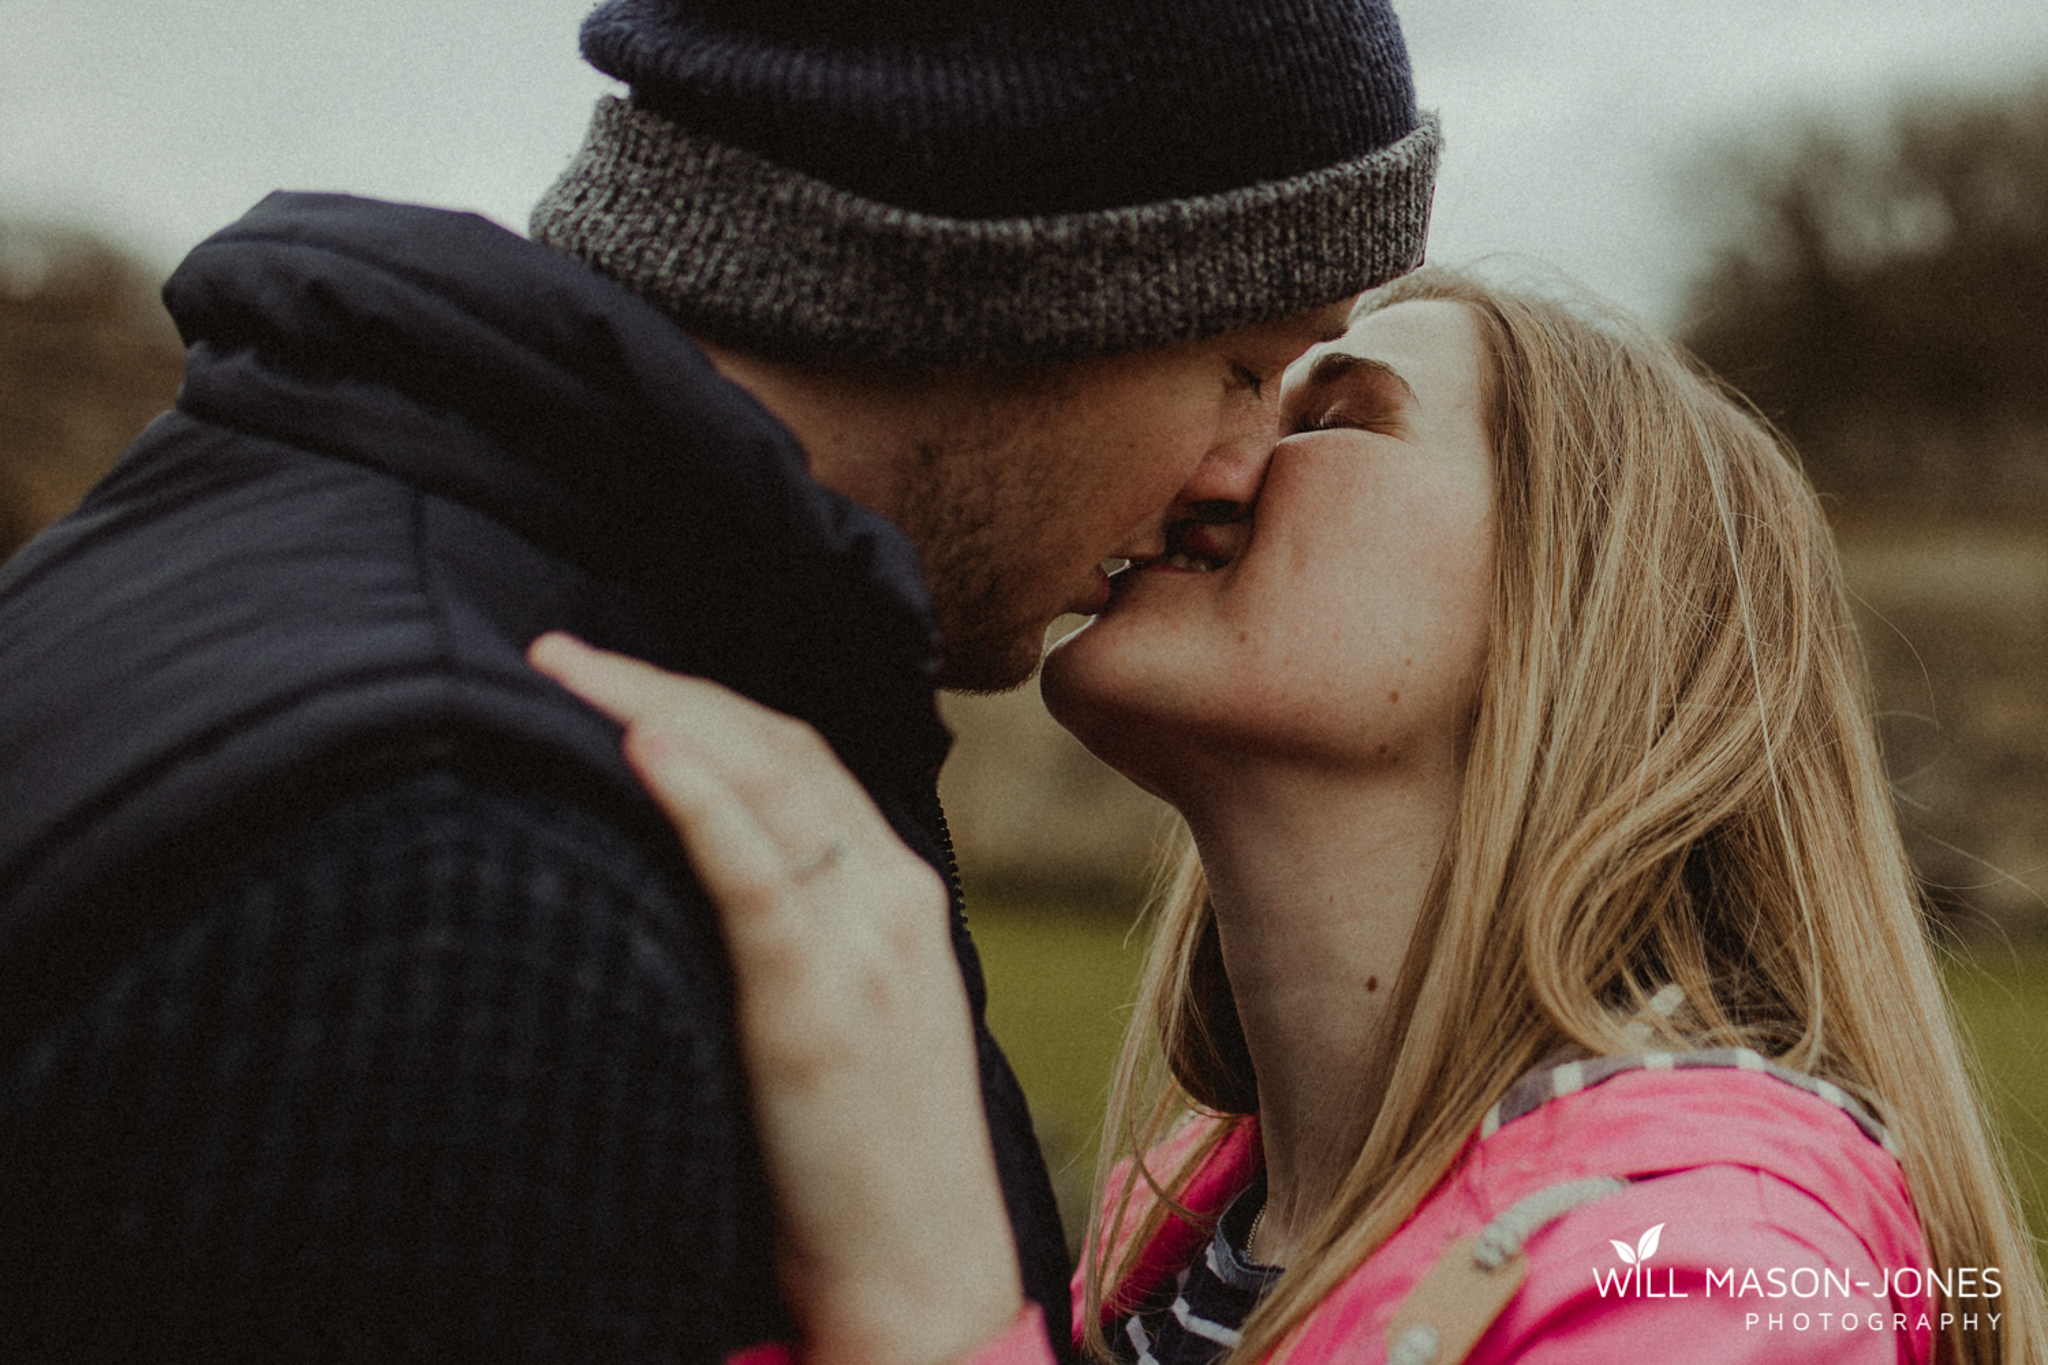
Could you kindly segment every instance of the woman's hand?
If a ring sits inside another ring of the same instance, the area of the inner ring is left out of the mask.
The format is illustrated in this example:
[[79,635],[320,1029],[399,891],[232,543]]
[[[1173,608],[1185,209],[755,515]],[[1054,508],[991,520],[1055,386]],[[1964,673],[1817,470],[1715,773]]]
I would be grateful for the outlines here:
[[971,1019],[950,939],[946,888],[931,868],[898,840],[863,790],[813,729],[708,681],[680,677],[553,633],[538,640],[528,654],[534,666],[626,726],[625,754],[679,832],[693,870],[720,912],[736,978],[738,1022],[764,1158],[777,1197],[779,1274],[810,1359],[840,1365],[924,1365],[958,1358],[1011,1326],[1022,1307],[1020,1277],[981,1104]]

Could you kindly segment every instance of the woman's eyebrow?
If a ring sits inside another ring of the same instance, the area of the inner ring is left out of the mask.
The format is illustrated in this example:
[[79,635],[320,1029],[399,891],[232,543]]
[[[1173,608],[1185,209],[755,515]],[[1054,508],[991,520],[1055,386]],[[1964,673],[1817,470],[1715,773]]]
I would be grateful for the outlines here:
[[1318,388],[1328,386],[1348,376],[1364,371],[1390,380],[1399,387],[1411,402],[1418,401],[1411,385],[1396,369],[1384,361],[1343,352],[1330,352],[1318,358],[1313,364],[1306,378],[1307,387]]

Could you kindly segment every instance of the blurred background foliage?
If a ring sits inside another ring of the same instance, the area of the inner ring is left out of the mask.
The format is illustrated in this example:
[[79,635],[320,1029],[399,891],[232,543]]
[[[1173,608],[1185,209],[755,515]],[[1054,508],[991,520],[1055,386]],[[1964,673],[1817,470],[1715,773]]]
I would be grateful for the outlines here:
[[1697,353],[1773,415],[1801,449],[1817,484],[1848,503],[1909,508],[1915,513],[1985,514],[2048,505],[2048,462],[2040,457],[2048,413],[2048,80],[2001,96],[1917,96],[1900,102],[1888,120],[1858,125],[1811,121],[1732,144],[1717,157],[1718,204],[1735,213],[1730,236],[1691,288],[1685,338]]
[[149,419],[170,406],[182,368],[182,348],[156,296],[156,284],[139,265],[105,242],[82,231],[0,221],[0,557],[6,557],[44,525],[70,509]]
[[[1988,1087],[2037,1229],[2048,1226],[2048,1068],[2041,1041],[2048,1036],[2048,811],[2048,79],[1995,95],[1900,97],[1885,119],[1797,119],[1732,138],[1696,165],[1693,196],[1726,230],[1693,284],[1680,335],[1795,440],[1830,509],[1870,655],[1888,760],[1915,863],[1927,886],[1959,1013],[1981,1052]],[[943,783],[992,986],[991,1017],[1034,1101],[1072,1228],[1083,1210],[1109,1062],[1124,1025],[1142,944],[1130,924],[1171,814],[1096,763],[1049,721],[1032,687],[1006,697],[945,699],[960,739]],[[146,271],[92,233],[5,221],[0,204],[0,557],[71,506],[176,390],[181,353]]]

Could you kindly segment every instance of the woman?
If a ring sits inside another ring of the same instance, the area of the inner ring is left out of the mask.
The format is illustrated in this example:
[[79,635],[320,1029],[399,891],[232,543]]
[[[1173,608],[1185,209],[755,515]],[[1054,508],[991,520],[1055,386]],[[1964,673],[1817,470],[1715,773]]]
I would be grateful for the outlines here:
[[[2042,1354],[2042,1297],[1944,1007],[1887,794],[1834,557],[1810,490],[1765,427],[1664,343],[1622,320],[1430,270],[1366,298],[1346,335],[1297,361],[1281,395],[1283,431],[1252,520],[1179,527],[1171,554],[1121,575],[1110,607],[1047,660],[1047,704],[1096,754],[1182,811],[1193,848],[1161,919],[1111,1103],[1109,1170],[1078,1288],[1088,1348],[1122,1360],[1478,1360],[2033,1360]],[[817,1360],[1037,1360],[1045,1347],[1012,1319],[1018,1298],[971,1094],[939,902],[815,741],[710,689],[548,641],[537,663],[629,724],[628,749],[674,818],[728,920],[762,1127],[781,1193],[790,1296]]]

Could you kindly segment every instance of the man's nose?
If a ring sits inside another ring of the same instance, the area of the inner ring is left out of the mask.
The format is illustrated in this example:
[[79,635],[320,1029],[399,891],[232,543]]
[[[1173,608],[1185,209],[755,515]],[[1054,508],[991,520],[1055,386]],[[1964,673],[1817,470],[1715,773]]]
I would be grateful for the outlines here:
[[1271,393],[1264,397],[1247,392],[1225,410],[1209,449],[1168,505],[1137,529],[1111,553],[1113,557],[1146,560],[1165,554],[1170,526],[1182,522],[1227,523],[1245,518],[1255,502],[1278,435],[1277,402]]
[[1218,430],[1216,441],[1176,497],[1167,512],[1167,521],[1195,520],[1209,522],[1231,521],[1248,513],[1257,498],[1278,434],[1277,403],[1246,393],[1243,400],[1231,406]]

